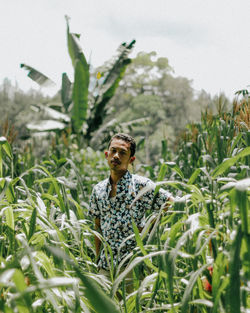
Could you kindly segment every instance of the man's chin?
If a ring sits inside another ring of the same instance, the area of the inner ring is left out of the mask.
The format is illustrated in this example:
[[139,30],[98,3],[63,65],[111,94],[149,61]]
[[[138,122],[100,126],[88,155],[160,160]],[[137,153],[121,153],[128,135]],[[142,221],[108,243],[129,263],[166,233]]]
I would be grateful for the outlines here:
[[126,169],[119,164],[111,164],[110,169],[114,171],[121,172],[126,172],[127,169]]
[[113,170],[121,170],[120,165],[117,164],[117,165],[112,164],[110,168]]
[[118,163],[112,162],[111,165],[111,167],[117,168],[122,164]]

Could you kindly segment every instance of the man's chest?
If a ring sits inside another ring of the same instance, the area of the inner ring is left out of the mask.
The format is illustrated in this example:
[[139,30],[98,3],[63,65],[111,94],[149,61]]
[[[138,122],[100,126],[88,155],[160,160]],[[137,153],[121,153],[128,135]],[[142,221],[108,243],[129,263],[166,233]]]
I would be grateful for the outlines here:
[[138,193],[133,189],[128,189],[118,192],[115,197],[108,197],[108,194],[99,195],[98,200],[98,204],[100,215],[102,221],[106,226],[122,225],[120,226],[132,225],[132,219],[138,225],[143,218],[145,213],[145,211],[150,207],[146,204],[149,203],[145,197],[140,198],[136,201],[134,201]]

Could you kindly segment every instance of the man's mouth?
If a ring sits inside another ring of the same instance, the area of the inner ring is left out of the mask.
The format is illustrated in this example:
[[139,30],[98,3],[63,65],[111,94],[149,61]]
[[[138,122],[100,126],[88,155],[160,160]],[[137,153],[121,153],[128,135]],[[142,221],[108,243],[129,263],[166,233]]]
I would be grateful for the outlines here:
[[120,161],[112,160],[111,163],[115,165],[120,165],[121,164]]

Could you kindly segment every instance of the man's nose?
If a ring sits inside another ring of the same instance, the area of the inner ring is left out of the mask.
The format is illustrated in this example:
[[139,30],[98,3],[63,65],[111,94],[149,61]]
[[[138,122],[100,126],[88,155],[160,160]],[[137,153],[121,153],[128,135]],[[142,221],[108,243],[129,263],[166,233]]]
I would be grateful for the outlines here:
[[114,158],[119,159],[119,153],[117,151],[114,155]]

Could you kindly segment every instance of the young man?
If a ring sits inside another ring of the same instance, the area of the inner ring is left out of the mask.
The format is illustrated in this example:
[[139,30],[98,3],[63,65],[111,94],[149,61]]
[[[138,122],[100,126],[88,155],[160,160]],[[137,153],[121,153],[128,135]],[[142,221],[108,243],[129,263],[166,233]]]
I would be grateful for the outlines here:
[[[89,215],[95,219],[95,223],[96,229],[100,231],[105,240],[110,246],[112,251],[114,264],[116,266],[129,253],[135,248],[137,242],[133,239],[124,240],[133,233],[132,219],[135,223],[140,231],[143,228],[145,211],[151,208],[154,197],[154,184],[150,179],[137,175],[131,175],[127,167],[135,161],[136,142],[130,135],[120,133],[113,136],[109,143],[108,150],[105,154],[110,170],[110,177],[97,184],[93,189],[90,201],[89,211]],[[95,238],[96,250],[96,255],[100,256],[98,264],[98,268],[108,271],[111,258],[106,259],[105,250],[100,251],[101,243],[98,237]],[[161,189],[154,202],[154,209],[159,209],[168,201],[172,199],[170,193]],[[153,187],[136,201],[133,203],[140,190],[147,186]]]

